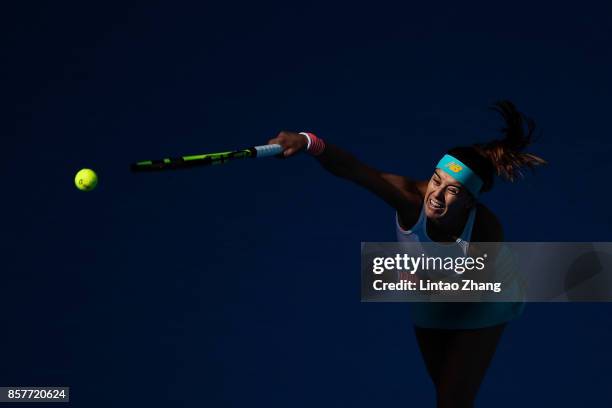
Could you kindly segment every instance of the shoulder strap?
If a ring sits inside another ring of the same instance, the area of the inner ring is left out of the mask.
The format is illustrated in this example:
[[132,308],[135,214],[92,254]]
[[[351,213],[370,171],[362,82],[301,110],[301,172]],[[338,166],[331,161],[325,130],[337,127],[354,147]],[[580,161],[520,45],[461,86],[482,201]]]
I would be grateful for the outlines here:
[[426,217],[425,208],[425,203],[423,202],[419,216],[418,220],[412,228],[412,230],[417,230],[425,228],[425,221]]
[[468,219],[464,228],[464,230],[461,236],[461,240],[469,242],[471,239],[472,232],[476,214],[476,206],[474,206],[470,212]]

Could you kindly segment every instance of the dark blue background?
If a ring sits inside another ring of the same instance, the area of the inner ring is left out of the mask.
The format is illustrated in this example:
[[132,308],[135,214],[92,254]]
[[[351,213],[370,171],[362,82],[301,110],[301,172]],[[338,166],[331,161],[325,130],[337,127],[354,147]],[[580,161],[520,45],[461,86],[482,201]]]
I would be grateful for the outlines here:
[[[24,2],[2,13],[3,107],[1,172],[3,196],[0,385],[71,385],[72,405],[85,407],[186,406],[432,406],[434,398],[407,314],[408,304],[360,304],[359,261],[360,241],[394,241],[394,211],[365,190],[327,174],[312,158],[302,155],[290,160],[245,161],[188,171],[138,175],[128,173],[128,164],[136,160],[218,151],[265,143],[281,130],[310,130],[350,151],[375,168],[426,179],[445,148],[493,139],[503,123],[487,106],[499,99],[509,99],[537,122],[543,137],[530,149],[551,163],[516,185],[501,183],[482,199],[502,218],[508,241],[610,241],[610,174],[611,9],[599,2],[549,6],[504,2],[394,5],[382,2],[333,4],[237,2],[201,3],[150,2],[115,5],[105,2]],[[610,406],[612,321],[610,304],[529,304],[524,315],[508,327],[478,398],[482,406]],[[73,186],[74,173],[83,166],[95,169],[101,179],[97,190],[84,194]]]

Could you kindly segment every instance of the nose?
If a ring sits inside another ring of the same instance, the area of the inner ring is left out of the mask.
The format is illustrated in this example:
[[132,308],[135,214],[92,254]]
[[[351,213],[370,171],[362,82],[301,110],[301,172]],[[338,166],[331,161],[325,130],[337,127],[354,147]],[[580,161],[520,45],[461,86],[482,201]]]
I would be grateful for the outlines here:
[[431,195],[433,198],[443,203],[444,201],[444,196],[443,189],[439,188],[434,190],[433,191]]

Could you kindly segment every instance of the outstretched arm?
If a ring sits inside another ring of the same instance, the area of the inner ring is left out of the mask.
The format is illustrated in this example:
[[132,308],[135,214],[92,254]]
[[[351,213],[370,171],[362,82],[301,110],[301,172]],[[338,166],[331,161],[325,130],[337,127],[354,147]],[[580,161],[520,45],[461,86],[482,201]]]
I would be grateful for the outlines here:
[[[415,212],[418,217],[419,206],[422,200],[416,182],[402,176],[381,172],[363,163],[350,153],[326,141],[325,149],[317,158],[320,164],[328,171],[336,176],[353,182],[371,191],[398,211],[402,219],[414,219]],[[288,157],[306,149],[307,143],[305,136],[294,132],[282,131],[277,137],[270,140],[269,144],[280,144],[284,149],[283,156]]]

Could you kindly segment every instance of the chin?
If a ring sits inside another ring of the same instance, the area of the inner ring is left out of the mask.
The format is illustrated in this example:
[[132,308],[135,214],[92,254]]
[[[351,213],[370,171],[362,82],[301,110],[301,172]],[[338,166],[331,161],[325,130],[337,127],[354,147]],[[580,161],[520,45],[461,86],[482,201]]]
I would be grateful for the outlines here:
[[439,220],[445,217],[445,212],[440,213],[440,212],[435,211],[428,207],[426,207],[425,210],[425,214],[427,217],[428,218],[432,220]]

